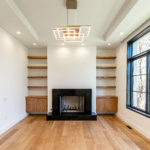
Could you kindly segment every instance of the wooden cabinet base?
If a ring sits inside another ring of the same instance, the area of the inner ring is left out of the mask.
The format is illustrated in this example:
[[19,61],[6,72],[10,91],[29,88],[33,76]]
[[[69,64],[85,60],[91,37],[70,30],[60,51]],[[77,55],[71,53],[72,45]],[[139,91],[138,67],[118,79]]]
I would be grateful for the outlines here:
[[26,99],[26,112],[31,113],[47,113],[47,96],[27,96]]
[[96,112],[102,114],[116,113],[118,110],[118,97],[114,96],[99,96],[98,98],[97,96],[96,105]]

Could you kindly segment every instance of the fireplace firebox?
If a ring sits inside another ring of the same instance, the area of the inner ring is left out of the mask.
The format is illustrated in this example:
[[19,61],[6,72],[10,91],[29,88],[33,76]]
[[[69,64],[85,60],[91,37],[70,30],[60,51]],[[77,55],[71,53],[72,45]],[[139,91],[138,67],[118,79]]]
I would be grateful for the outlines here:
[[84,112],[84,96],[60,96],[60,113],[64,113],[77,112]]
[[92,111],[92,89],[52,89],[52,113],[48,113],[47,116],[47,120],[97,120],[97,116],[95,112],[94,114]]

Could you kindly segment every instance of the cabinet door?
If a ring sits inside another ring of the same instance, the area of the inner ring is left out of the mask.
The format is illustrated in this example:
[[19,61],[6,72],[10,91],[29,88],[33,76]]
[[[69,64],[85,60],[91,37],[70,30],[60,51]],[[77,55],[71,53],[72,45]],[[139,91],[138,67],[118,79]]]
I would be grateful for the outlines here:
[[97,99],[96,104],[96,109],[97,113],[116,113],[118,109],[118,99],[105,99],[99,98],[101,99]]
[[36,112],[36,104],[37,106],[36,102],[37,104],[36,99],[34,99],[30,98],[32,99],[27,99],[26,102],[26,112]]
[[47,112],[47,99],[37,99],[36,110],[36,112]]
[[31,98],[33,97],[27,97],[26,100],[26,112],[31,113],[37,112],[42,113],[43,113],[47,112],[47,98],[37,98],[39,97],[35,98],[37,97]]

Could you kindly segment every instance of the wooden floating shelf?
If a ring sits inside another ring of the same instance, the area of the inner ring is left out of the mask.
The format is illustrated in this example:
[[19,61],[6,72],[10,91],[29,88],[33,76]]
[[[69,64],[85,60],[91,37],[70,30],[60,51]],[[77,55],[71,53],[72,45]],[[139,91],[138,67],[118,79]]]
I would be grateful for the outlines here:
[[100,79],[115,79],[117,77],[115,76],[98,76],[95,78]]
[[96,56],[96,59],[116,59],[116,56]]
[[96,86],[96,88],[116,88],[116,86]]
[[47,98],[47,96],[46,96],[28,96],[25,98],[38,98],[36,99],[40,98],[38,99]]
[[116,69],[116,66],[96,66],[96,69]]
[[47,86],[28,86],[28,88],[47,88]]
[[47,76],[28,76],[29,79],[41,79],[39,78],[43,79],[41,78],[47,78]]
[[109,96],[98,96],[95,98],[100,99],[117,99],[119,97],[115,96],[111,96],[107,95]]
[[28,59],[47,59],[47,56],[28,56]]
[[47,66],[28,66],[28,69],[47,69]]

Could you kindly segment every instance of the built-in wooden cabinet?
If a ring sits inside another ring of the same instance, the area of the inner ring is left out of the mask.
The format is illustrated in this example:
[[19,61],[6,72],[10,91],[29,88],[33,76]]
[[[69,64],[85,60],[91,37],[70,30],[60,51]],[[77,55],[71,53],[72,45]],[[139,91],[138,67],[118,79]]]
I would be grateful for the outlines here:
[[47,110],[47,96],[27,96],[26,99],[26,112],[31,113],[44,113],[45,112],[46,114]]
[[27,67],[28,69],[28,84],[27,89],[28,87],[28,92],[29,96],[26,97],[26,112],[31,113],[47,113],[47,102],[48,104],[47,95],[47,50],[45,49],[31,49],[29,50],[28,62],[29,62]]
[[97,51],[98,55],[97,57],[96,55],[97,63],[97,67],[96,65],[97,72],[96,81],[97,79],[97,84],[96,88],[97,90],[96,107],[96,112],[99,114],[109,114],[116,113],[118,110],[118,98],[119,97],[115,96],[115,87],[116,89],[115,80],[116,79],[115,72],[116,67],[115,62],[116,56],[113,56],[116,54],[112,51],[114,50],[99,50],[102,52]]
[[96,100],[96,109],[97,113],[107,113],[105,114],[110,113],[116,113],[118,110],[118,97],[116,96],[98,96]]

